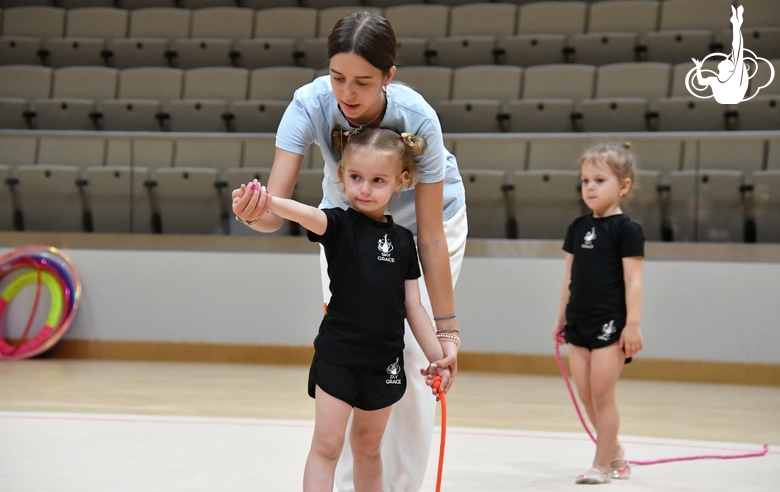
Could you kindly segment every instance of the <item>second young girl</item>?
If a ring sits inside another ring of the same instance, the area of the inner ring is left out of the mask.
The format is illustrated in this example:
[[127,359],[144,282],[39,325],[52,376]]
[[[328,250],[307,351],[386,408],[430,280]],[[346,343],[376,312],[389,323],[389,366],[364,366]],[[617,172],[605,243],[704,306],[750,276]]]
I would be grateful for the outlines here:
[[618,378],[624,366],[643,346],[640,324],[642,301],[642,273],[644,250],[644,237],[640,226],[622,213],[621,202],[631,190],[635,179],[635,158],[626,145],[602,144],[588,150],[580,159],[582,198],[592,213],[578,218],[568,228],[563,248],[566,253],[566,272],[561,291],[560,306],[553,333],[556,343],[568,343],[571,372],[580,398],[597,433],[596,453],[591,468],[578,476],[576,482],[582,484],[608,483],[612,479],[628,479],[631,470],[624,458],[624,449],[618,439],[619,413],[615,396]]
[[289,199],[273,197],[256,182],[241,187],[241,194],[250,193],[254,201],[264,194],[271,212],[286,219],[297,222],[307,229],[309,240],[323,244],[328,263],[331,299],[314,343],[315,354],[310,371],[308,392],[315,400],[315,429],[304,473],[304,492],[332,492],[336,465],[343,447],[348,420],[352,416],[349,439],[353,458],[353,478],[356,491],[379,492],[383,491],[383,470],[380,445],[393,404],[400,400],[406,389],[403,349],[406,319],[430,365],[421,371],[430,386],[436,374],[442,377],[441,388],[447,392],[450,382],[450,369],[441,366],[445,353],[441,344],[460,344],[456,331],[436,331],[421,301],[418,280],[421,274],[413,234],[407,229],[394,223],[391,216],[385,214],[386,207],[397,191],[412,184],[417,171],[412,155],[425,149],[425,139],[378,128],[362,128],[348,137],[338,131],[333,134],[333,145],[336,150],[346,141],[338,168],[338,179],[350,205],[349,209],[334,208],[318,209]]

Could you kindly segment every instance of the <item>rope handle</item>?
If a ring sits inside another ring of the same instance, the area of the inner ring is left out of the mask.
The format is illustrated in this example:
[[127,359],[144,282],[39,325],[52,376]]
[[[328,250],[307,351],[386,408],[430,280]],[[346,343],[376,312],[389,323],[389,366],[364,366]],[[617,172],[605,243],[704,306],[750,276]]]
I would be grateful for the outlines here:
[[442,407],[441,426],[441,437],[439,455],[437,478],[436,488],[436,492],[441,492],[441,487],[445,447],[446,435],[446,419],[447,415],[446,406],[446,399],[444,391],[441,389],[442,377],[437,375],[433,380],[432,387],[437,390]]
[[[699,455],[674,457],[643,461],[637,460],[625,460],[627,463],[635,465],[649,465],[683,461],[689,461],[703,459],[736,459],[743,458],[758,457],[766,455],[769,449],[768,444],[764,444],[762,451],[753,452],[729,455]],[[557,336],[555,347],[555,353],[557,362],[578,416],[583,427],[595,445],[598,441],[586,423],[571,385],[570,380],[560,353],[560,345],[566,343],[565,335],[561,332]]]

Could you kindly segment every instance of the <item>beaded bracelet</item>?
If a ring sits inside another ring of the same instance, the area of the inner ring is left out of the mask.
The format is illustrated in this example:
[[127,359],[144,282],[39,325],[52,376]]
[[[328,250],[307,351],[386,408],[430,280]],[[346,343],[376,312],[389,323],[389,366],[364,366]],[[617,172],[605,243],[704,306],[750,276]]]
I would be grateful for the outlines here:
[[459,336],[449,333],[442,333],[440,332],[435,335],[441,340],[445,340],[455,342],[458,347],[460,347],[460,345],[461,341]]
[[238,216],[236,214],[235,219],[235,220],[245,225],[250,226],[251,226],[259,222],[260,218],[260,217],[257,218],[251,221],[247,222],[242,219]]

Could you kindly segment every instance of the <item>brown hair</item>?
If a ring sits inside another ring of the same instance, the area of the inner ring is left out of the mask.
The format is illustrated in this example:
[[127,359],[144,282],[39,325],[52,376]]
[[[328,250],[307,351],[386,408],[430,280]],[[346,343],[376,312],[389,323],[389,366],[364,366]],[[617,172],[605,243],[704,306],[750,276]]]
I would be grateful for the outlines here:
[[636,182],[637,158],[634,152],[630,150],[630,142],[619,143],[615,142],[606,142],[594,146],[587,150],[580,158],[580,168],[586,161],[603,161],[610,167],[621,182],[628,177],[631,181],[632,185],[629,192],[633,189]]
[[427,147],[427,143],[423,137],[411,135],[407,133],[399,134],[392,130],[375,127],[362,127],[350,134],[339,130],[334,130],[332,134],[332,147],[337,152],[342,153],[342,158],[338,164],[338,180],[344,187],[344,160],[352,147],[369,147],[376,150],[390,153],[398,157],[401,163],[401,167],[398,171],[399,176],[407,173],[401,184],[408,189],[417,181],[419,170],[413,156],[424,152]]
[[398,48],[395,34],[389,22],[382,16],[374,12],[360,11],[348,15],[337,22],[328,37],[327,44],[327,56],[330,60],[334,55],[342,53],[354,53],[364,58],[374,67],[386,73],[395,65]]

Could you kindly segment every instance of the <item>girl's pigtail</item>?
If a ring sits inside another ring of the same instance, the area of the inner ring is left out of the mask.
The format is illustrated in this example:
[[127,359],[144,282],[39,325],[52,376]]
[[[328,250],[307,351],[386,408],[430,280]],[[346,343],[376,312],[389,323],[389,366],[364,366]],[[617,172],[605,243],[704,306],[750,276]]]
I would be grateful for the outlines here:
[[333,150],[339,153],[343,153],[344,148],[346,145],[350,135],[350,132],[337,128],[332,131],[331,134],[332,146]]
[[412,155],[416,155],[420,154],[425,151],[427,147],[427,143],[423,137],[418,136],[414,136],[407,132],[401,133],[401,137],[405,145]]

